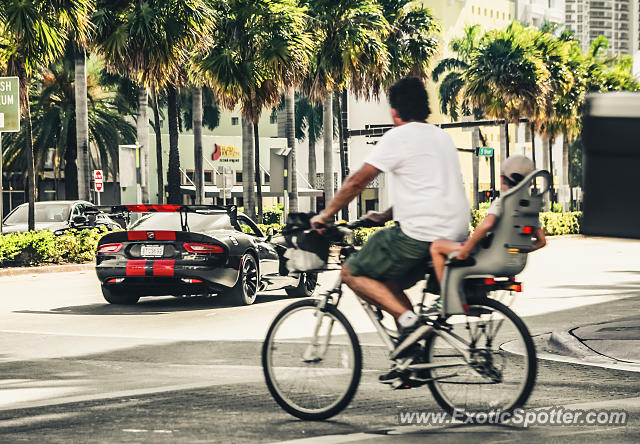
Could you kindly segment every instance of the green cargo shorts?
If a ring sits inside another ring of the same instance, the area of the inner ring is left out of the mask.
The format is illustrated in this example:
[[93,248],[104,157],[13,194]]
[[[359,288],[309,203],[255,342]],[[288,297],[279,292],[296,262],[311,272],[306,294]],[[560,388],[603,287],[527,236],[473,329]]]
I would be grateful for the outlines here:
[[416,240],[404,234],[398,225],[379,230],[370,237],[360,251],[351,255],[347,261],[347,265],[351,273],[355,276],[365,276],[382,282],[393,281],[399,284],[404,289],[410,288],[419,281],[424,279],[430,257],[430,242]]

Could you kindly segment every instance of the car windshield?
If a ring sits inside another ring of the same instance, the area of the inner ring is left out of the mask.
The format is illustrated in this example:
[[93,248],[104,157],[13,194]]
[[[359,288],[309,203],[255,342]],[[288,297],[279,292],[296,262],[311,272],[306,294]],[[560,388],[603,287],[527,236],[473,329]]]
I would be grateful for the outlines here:
[[[37,203],[35,206],[35,223],[60,222],[68,221],[72,205],[69,203]],[[4,223],[8,225],[15,224],[26,224],[28,221],[28,206],[24,205],[19,207],[5,219]]]
[[[152,213],[143,216],[129,227],[130,230],[158,230],[181,231],[181,221],[179,213]],[[212,213],[208,214],[196,213],[187,213],[187,220],[190,232],[204,232],[217,229],[233,229],[229,217],[226,213]]]

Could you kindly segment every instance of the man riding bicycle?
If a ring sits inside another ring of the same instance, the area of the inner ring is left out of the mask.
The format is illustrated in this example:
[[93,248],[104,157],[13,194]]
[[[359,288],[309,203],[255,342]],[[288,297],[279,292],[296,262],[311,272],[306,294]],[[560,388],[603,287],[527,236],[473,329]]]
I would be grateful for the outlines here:
[[429,259],[431,242],[442,238],[457,241],[464,241],[468,234],[470,210],[464,186],[456,147],[447,132],[426,122],[430,112],[427,92],[422,81],[416,78],[404,78],[395,83],[388,92],[394,128],[384,134],[359,170],[349,176],[326,208],[311,220],[312,227],[321,228],[332,223],[336,214],[364,190],[379,173],[387,173],[390,179],[390,208],[383,212],[371,212],[364,216],[379,224],[394,219],[397,225],[377,231],[359,252],[349,257],[342,270],[342,279],[359,297],[391,314],[398,324],[399,338],[397,344],[398,349],[403,348],[403,343],[417,327],[418,316],[414,313],[412,304],[404,291],[424,277],[425,264]]

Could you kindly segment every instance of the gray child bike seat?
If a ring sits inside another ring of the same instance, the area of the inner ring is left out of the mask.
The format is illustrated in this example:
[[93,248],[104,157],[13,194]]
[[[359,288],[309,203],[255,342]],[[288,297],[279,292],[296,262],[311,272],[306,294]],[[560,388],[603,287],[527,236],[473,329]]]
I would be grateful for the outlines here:
[[[472,257],[463,261],[455,261],[455,252],[451,255],[444,272],[442,286],[443,314],[448,315],[466,313],[463,306],[468,302],[464,291],[464,280],[469,278],[488,277],[511,277],[521,272],[525,267],[528,253],[533,249],[533,232],[539,225],[539,214],[542,208],[543,195],[549,190],[551,178],[546,170],[537,170],[531,173],[515,186],[501,196],[502,214],[493,228],[491,237],[484,242],[479,242],[479,247]],[[536,188],[536,180],[540,176],[544,179],[543,189]]]

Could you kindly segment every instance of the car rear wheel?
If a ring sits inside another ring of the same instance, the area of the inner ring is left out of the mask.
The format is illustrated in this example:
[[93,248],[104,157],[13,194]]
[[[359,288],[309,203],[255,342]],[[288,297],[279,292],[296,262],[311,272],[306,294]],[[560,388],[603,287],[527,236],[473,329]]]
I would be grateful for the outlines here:
[[242,263],[238,280],[234,287],[227,292],[225,296],[229,301],[235,305],[251,305],[255,301],[259,285],[259,276],[255,258],[249,254],[245,254],[242,258]]
[[136,295],[131,293],[124,289],[120,289],[112,288],[102,285],[102,291],[104,299],[111,304],[124,305],[133,305],[137,303],[140,297]]
[[311,297],[313,294],[317,285],[317,280],[318,276],[317,273],[305,272],[300,274],[299,284],[295,287],[286,288],[287,294],[292,297]]

